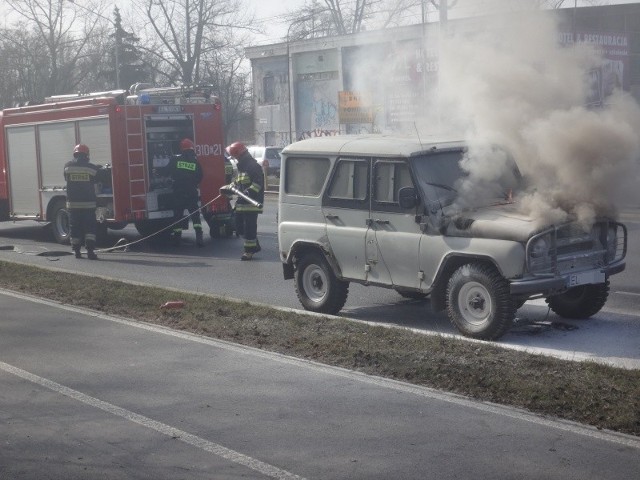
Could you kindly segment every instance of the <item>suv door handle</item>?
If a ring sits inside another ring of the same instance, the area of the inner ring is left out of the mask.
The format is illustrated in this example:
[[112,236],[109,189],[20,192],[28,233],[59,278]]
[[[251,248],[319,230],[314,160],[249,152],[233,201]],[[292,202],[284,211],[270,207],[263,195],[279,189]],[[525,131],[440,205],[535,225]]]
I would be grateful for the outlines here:
[[379,224],[383,224],[387,225],[391,223],[390,222],[389,220],[375,219],[374,222]]
[[330,220],[334,220],[339,218],[339,216],[334,214],[329,214],[325,215],[325,218]]

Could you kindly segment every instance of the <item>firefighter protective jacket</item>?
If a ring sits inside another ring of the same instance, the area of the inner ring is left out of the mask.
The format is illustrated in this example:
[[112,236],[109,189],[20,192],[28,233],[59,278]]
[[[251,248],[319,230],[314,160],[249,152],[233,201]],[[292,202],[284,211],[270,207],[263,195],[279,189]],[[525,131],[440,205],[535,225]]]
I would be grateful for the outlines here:
[[[238,158],[238,175],[234,183],[236,187],[246,195],[262,204],[264,203],[264,186],[265,180],[262,168],[252,156],[249,152],[246,152]],[[235,207],[237,212],[253,212],[262,213],[263,209],[252,205],[240,196],[238,196]]]
[[201,167],[193,150],[184,150],[182,154],[174,157],[170,167],[170,175],[173,180],[173,185],[174,191],[193,194],[197,194],[198,187],[203,177],[203,172]]
[[75,159],[66,163],[64,169],[64,175],[67,186],[66,196],[68,209],[96,209],[96,198],[95,187],[96,173],[101,168],[88,162],[88,159],[84,160],[80,159]]

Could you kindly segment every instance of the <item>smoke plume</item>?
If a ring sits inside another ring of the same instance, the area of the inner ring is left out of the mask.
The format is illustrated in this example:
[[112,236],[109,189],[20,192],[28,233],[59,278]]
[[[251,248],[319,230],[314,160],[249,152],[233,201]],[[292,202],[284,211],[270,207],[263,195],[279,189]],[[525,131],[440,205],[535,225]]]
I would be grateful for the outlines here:
[[599,52],[586,45],[561,46],[558,41],[558,28],[550,13],[520,14],[494,18],[464,29],[465,35],[443,32],[440,42],[440,62],[439,83],[435,98],[439,123],[464,134],[471,147],[464,166],[469,172],[468,182],[461,188],[462,202],[468,205],[485,194],[482,189],[504,176],[506,161],[487,153],[491,144],[503,145],[513,157],[528,182],[528,189],[516,198],[522,211],[540,219],[541,223],[562,221],[574,216],[587,228],[598,215],[615,215],[618,207],[638,200],[637,173],[640,154],[640,109],[632,97],[615,88],[602,107],[587,107],[593,91],[589,83],[590,73],[602,70],[605,61]]

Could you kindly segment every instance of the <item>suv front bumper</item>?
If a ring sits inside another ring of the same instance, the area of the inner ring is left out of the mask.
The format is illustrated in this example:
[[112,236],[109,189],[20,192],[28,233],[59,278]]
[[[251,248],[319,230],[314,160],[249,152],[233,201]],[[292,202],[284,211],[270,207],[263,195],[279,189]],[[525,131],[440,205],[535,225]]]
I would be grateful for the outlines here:
[[[622,272],[626,265],[624,261],[620,261],[597,270],[590,270],[569,274],[550,277],[532,277],[520,280],[515,280],[510,282],[510,294],[519,296],[528,295],[544,295],[560,293],[573,287],[585,284],[602,283],[610,276]],[[591,273],[594,279],[603,277],[602,282],[596,281],[586,281],[577,284],[572,281],[575,275],[587,276]]]

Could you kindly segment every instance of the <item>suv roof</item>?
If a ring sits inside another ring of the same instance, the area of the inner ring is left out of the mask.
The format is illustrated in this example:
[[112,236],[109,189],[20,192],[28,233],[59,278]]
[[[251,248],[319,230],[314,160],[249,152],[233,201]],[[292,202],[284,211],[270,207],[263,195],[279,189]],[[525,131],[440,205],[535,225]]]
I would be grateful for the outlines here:
[[344,135],[312,138],[293,143],[285,148],[281,153],[287,155],[305,153],[323,153],[336,155],[336,153],[352,155],[401,156],[407,157],[420,154],[424,152],[445,149],[456,149],[465,147],[465,143],[461,140],[448,137],[428,137],[420,138],[416,136],[408,137],[389,135]]

